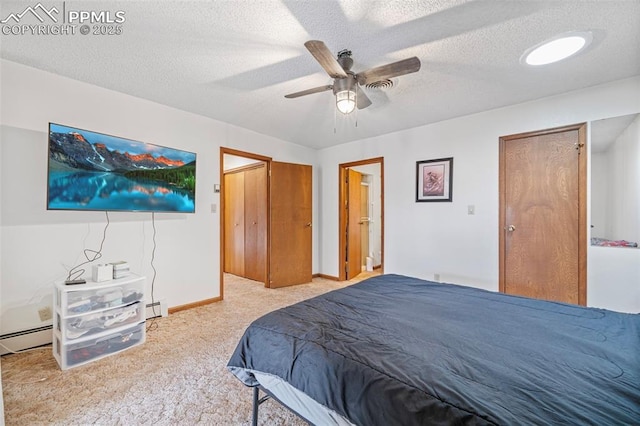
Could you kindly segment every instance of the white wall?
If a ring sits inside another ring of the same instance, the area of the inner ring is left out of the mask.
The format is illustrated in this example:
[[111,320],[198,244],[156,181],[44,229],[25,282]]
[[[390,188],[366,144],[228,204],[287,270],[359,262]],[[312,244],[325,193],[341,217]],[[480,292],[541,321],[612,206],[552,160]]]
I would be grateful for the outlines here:
[[588,275],[587,298],[589,305],[623,312],[640,313],[640,249],[631,248],[603,247],[594,246],[589,248],[588,259]]
[[246,166],[252,164],[259,163],[260,161],[250,158],[241,157],[233,155],[228,154],[224,154],[223,159],[223,171],[227,172],[226,171]]
[[640,115],[631,124],[613,143],[609,150],[609,189],[611,196],[610,220],[611,228],[609,238],[617,240],[626,240],[640,243]]
[[591,192],[592,198],[591,206],[592,224],[592,236],[616,240],[626,240],[640,243],[640,115],[603,151],[592,154],[591,161],[592,176],[598,176],[598,180],[592,180]]
[[[47,129],[50,121],[197,153],[196,214],[156,214],[157,244],[155,259],[157,275],[154,285],[155,300],[166,299],[170,307],[177,306],[219,296],[219,213],[211,214],[211,204],[219,204],[219,194],[214,194],[213,185],[219,182],[219,148],[223,146],[272,157],[276,160],[315,165],[315,151],[307,148],[155,103],[2,60],[1,68],[0,198],[0,290],[2,312],[41,300],[49,301],[53,281],[65,278],[68,268],[80,262],[83,248],[98,248],[106,221],[105,212],[46,211]],[[151,278],[152,227],[150,213],[109,213],[110,223],[101,261],[128,260],[133,270]],[[33,327],[41,324],[12,324],[5,314],[2,319],[2,332]],[[316,273],[318,266],[318,231],[314,228],[313,268]],[[317,191],[314,187],[314,205],[317,205]],[[146,290],[152,290],[150,279]]]
[[[611,221],[609,214],[610,201],[608,160],[609,158],[607,151],[602,152],[592,153],[591,158],[591,200],[590,204],[591,210],[591,219],[590,221],[592,237],[607,238],[607,226]],[[592,178],[597,175],[597,179]]]
[[[439,273],[442,281],[469,285],[492,290],[498,290],[498,235],[499,203],[498,178],[499,136],[507,135],[640,112],[640,76],[554,97],[485,112],[325,149],[319,152],[321,200],[320,214],[323,237],[320,258],[320,270],[327,275],[338,275],[338,198],[336,193],[338,164],[380,156],[384,157],[385,171],[385,272],[405,274],[430,279]],[[454,156],[453,203],[415,203],[415,161]],[[587,305],[614,308],[622,306],[607,296],[611,287],[620,286],[630,290],[629,300],[636,300],[630,310],[640,311],[640,287],[633,281],[637,264],[626,258],[620,265],[619,282],[603,280],[597,265],[589,265]],[[467,215],[467,205],[475,205],[475,215]],[[359,125],[366,126],[366,121],[361,115]]]
[[[592,175],[605,176],[600,182],[592,182],[592,194],[597,198],[593,198],[591,204],[594,228],[591,235],[616,240],[626,240],[640,243],[640,117],[637,117],[631,124],[611,145],[605,152],[593,156],[591,165]],[[626,312],[640,312],[640,249],[620,247],[593,247],[589,248],[588,266],[589,278],[587,291],[589,300],[596,300],[599,306]]]

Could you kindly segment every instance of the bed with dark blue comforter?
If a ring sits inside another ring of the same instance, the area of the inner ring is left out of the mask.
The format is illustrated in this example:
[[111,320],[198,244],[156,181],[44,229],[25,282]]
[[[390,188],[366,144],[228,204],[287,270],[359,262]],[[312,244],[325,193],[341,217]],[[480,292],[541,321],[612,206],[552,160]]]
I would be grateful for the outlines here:
[[502,424],[568,424],[621,425],[640,424],[640,315],[523,298],[456,285],[436,283],[398,275],[383,275],[296,304],[267,314],[249,326],[228,363],[228,368],[249,387],[258,385],[250,371],[258,371],[277,376],[323,405],[359,425]]

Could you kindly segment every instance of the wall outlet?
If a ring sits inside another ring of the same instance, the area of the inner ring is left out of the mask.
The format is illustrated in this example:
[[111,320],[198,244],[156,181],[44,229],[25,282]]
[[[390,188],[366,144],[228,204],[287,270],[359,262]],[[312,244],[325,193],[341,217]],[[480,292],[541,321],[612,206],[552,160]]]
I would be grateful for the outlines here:
[[436,273],[434,273],[434,281],[439,282],[440,280],[440,274]]
[[47,306],[48,307],[43,307],[38,310],[39,317],[42,322],[52,319],[52,312],[51,308]]

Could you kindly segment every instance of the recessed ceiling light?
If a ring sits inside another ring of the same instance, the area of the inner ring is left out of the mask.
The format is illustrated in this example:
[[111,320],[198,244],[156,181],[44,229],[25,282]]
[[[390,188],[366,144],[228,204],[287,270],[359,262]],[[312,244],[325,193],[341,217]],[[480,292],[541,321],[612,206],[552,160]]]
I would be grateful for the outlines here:
[[592,36],[591,32],[571,32],[562,34],[528,49],[522,56],[521,61],[525,64],[535,66],[549,64],[560,61],[574,55],[588,46],[592,40]]

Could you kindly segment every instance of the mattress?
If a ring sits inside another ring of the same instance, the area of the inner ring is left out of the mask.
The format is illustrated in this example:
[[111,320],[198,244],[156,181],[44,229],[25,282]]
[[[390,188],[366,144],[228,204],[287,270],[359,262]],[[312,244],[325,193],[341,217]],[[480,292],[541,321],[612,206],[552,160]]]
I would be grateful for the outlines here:
[[279,378],[323,406],[356,425],[486,424],[635,424],[640,417],[640,315],[518,297],[462,286],[437,283],[399,275],[383,275],[272,312],[258,319],[248,327],[228,363],[228,369],[247,386],[258,386],[254,371]]

